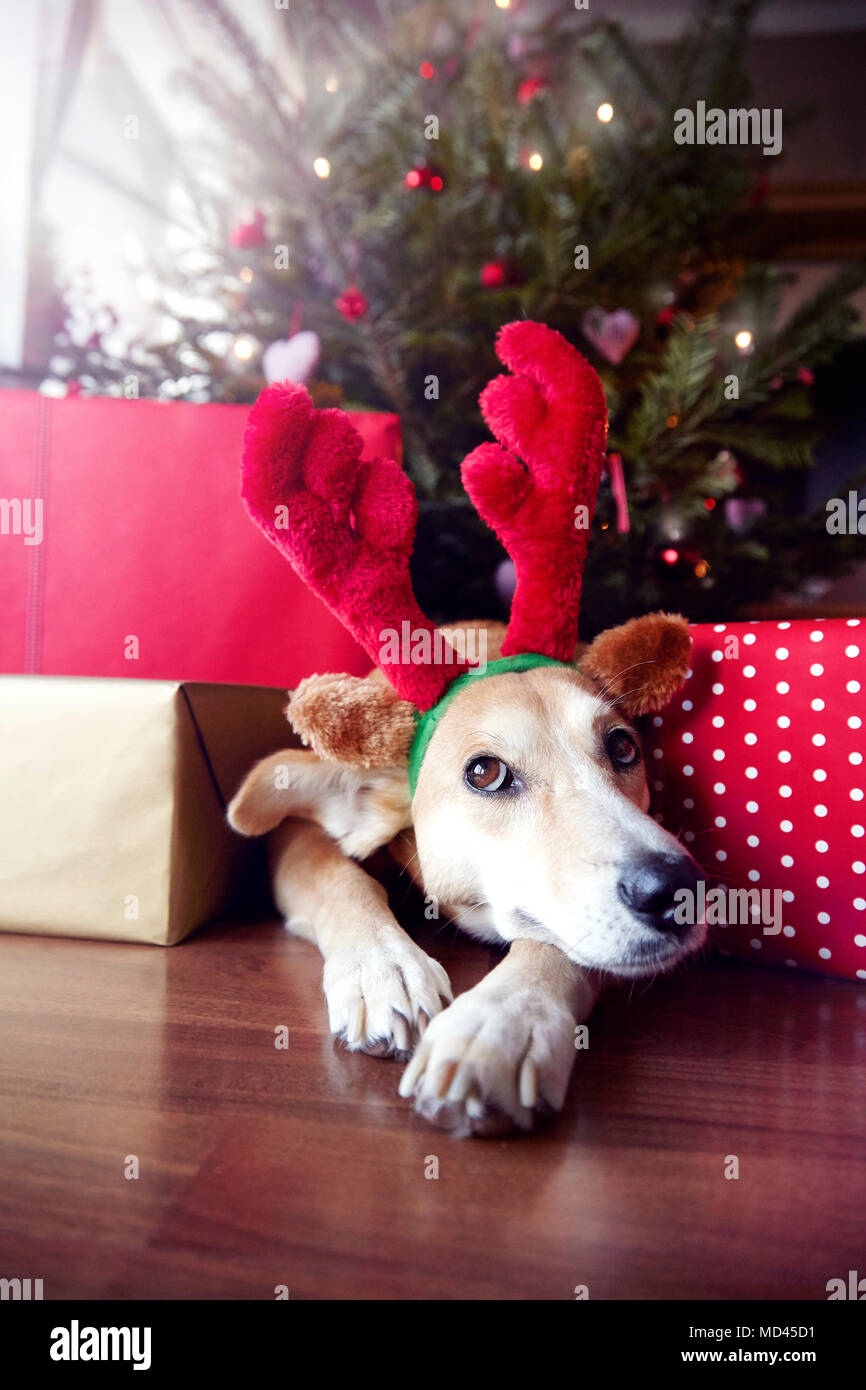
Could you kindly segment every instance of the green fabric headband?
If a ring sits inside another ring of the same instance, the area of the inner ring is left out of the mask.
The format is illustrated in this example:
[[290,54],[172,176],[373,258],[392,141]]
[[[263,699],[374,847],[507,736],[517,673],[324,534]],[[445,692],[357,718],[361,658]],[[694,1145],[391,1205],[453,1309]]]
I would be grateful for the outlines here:
[[555,666],[579,669],[574,663],[563,662],[540,654],[527,653],[498,659],[483,666],[471,668],[454,681],[439,701],[424,713],[416,712],[416,732],[409,754],[408,773],[410,793],[414,797],[422,763],[431,739],[440,720],[454,698],[467,685],[486,677],[509,672],[521,672],[540,667]]

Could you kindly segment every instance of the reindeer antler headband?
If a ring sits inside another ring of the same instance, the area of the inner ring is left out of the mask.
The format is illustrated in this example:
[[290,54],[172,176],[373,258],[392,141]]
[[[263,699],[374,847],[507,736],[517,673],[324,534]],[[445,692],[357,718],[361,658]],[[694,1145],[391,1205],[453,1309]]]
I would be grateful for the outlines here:
[[[349,630],[401,696],[421,713],[412,762],[415,776],[448,687],[473,668],[444,645],[433,623],[421,612],[412,590],[408,568],[418,512],[413,486],[394,460],[360,461],[361,440],[344,411],[315,409],[306,388],[286,382],[265,389],[250,413],[244,444],[242,494],[251,516],[309,586]],[[607,418],[603,388],[595,371],[560,334],[540,323],[519,320],[500,329],[495,347],[501,362],[514,374],[495,377],[479,396],[483,416],[499,443],[483,443],[463,461],[463,484],[479,515],[494,530],[515,564],[516,587],[503,654],[504,660],[489,664],[483,674],[571,660],[576,642],[583,566],[605,450]],[[383,661],[384,632],[400,629],[407,620],[414,636],[424,632],[438,660],[421,663],[400,660]]]

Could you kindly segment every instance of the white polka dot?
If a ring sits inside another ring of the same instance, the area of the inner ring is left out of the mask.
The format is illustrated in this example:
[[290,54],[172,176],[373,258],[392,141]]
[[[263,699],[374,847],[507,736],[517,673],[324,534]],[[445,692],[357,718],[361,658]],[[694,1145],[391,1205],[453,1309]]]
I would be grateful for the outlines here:
[[726,790],[725,784],[720,782],[716,782],[713,787],[714,792],[718,794],[724,794]]
[[857,977],[862,979],[866,979],[866,970],[858,969],[856,972]]
[[785,621],[783,622],[779,622],[777,625],[778,630],[785,630],[789,629],[791,625],[790,622]]
[[812,676],[819,677],[823,675],[824,671],[824,667],[819,663],[812,664],[809,669]]
[[860,765],[863,761],[863,755],[858,752],[853,752],[849,754],[849,762],[853,765]]
[[826,806],[822,804],[818,804],[813,807],[814,814],[819,817],[823,817],[827,815],[828,811]]
[[817,918],[818,922],[824,925],[828,924],[831,919],[830,914],[822,911],[817,914]]
[[693,842],[695,838],[695,833],[691,831],[686,831],[684,837],[687,842]]
[[784,890],[782,893],[782,900],[789,903],[794,901],[795,897],[793,891],[789,890]]
[[685,798],[683,801],[683,807],[689,810],[694,808],[695,803],[692,798]]
[[789,868],[794,865],[794,860],[792,856],[786,854],[782,856],[780,861],[783,867]]
[[850,658],[856,658],[860,653],[860,649],[855,645],[850,645],[845,648],[845,655]]
[[780,647],[775,650],[775,655],[778,660],[784,660],[788,658],[789,654],[789,650],[784,647]]
[[726,818],[723,816],[716,816],[714,823],[717,828],[724,828],[726,825]]
[[860,619],[852,619],[846,620],[846,625],[850,627],[855,627],[860,625]]
[[780,823],[780,829],[785,833],[790,833],[793,829],[793,823],[789,820],[782,820]]
[[750,881],[756,882],[760,880],[760,872],[755,869],[748,871],[748,877]]
[[861,687],[859,681],[851,680],[846,683],[846,689],[848,693],[859,693]]
[[758,835],[749,835],[747,838],[747,844],[751,847],[757,847],[760,843]]
[[798,964],[795,960],[791,959],[785,959],[785,965],[791,968],[797,968]]
[[750,712],[755,710],[757,707],[756,701],[753,699],[746,699],[743,703],[743,708]]
[[711,689],[713,694],[718,695],[722,694],[724,691],[724,685],[718,682],[717,682],[712,685]]
[[745,769],[745,774],[748,779],[753,780],[758,777],[758,771],[756,767],[750,766]]
[[694,766],[688,765],[684,765],[682,771],[684,776],[692,776],[694,772]]
[[787,694],[790,690],[790,685],[786,682],[783,681],[776,684],[776,691],[780,694]]
[[712,756],[715,761],[720,761],[724,760],[725,756],[724,750],[720,749],[715,749]]
[[817,886],[822,889],[825,889],[829,887],[829,880],[826,876],[822,875],[817,877],[816,882]]
[[850,716],[847,722],[850,729],[859,729],[862,724],[861,718],[857,716]]
[[851,833],[855,838],[859,838],[863,837],[866,830],[862,825],[855,824],[851,826]]
[[718,850],[715,856],[718,861],[723,862],[727,859],[727,855],[726,851],[722,850]]
[[685,711],[691,711],[693,708],[693,702],[690,700],[683,700],[681,707]]
[[653,783],[654,790],[659,791],[663,790],[665,784],[661,781],[658,780]]
[[684,732],[681,737],[683,742],[687,744],[692,743],[694,739],[694,735],[689,732]]
[[723,717],[719,716],[715,716],[712,720],[713,727],[719,728],[723,727],[725,722]]
[[713,632],[722,632],[726,630],[726,624],[717,624],[713,626]]
[[791,761],[792,755],[788,750],[780,750],[777,756],[780,762],[787,763]]
[[779,795],[785,798],[789,798],[792,794],[792,788],[787,785],[783,785],[779,787]]
[[747,812],[754,814],[759,810],[759,806],[757,802],[753,801],[746,802],[746,808]]
[[826,853],[829,849],[828,841],[820,840],[815,842],[815,848],[818,853]]
[[822,734],[819,733],[812,736],[812,744],[819,747],[826,743],[826,737]]
[[866,899],[860,897],[853,899],[853,905],[856,910],[861,911],[866,910]]
[[815,769],[813,772],[813,779],[819,782],[825,781],[827,777],[826,771],[822,769]]
[[715,649],[711,654],[711,659],[715,662],[719,662],[723,660],[723,652],[719,649]]
[[759,939],[755,938],[750,941],[750,945],[753,949],[758,950],[762,948],[762,943]]
[[864,796],[863,790],[859,788],[852,788],[849,794],[850,798],[855,801],[861,801]]
[[659,759],[663,757],[663,750],[660,748],[655,748],[653,751],[653,758]]
[[823,959],[830,959],[832,953],[828,948],[824,947],[819,949],[818,954]]
[[851,866],[854,873],[859,874],[866,872],[866,864],[862,861],[854,861]]
[[814,631],[810,633],[810,640],[813,642],[818,642],[822,640],[824,635],[822,631],[818,630],[814,630]]
[[784,729],[790,728],[791,721],[788,716],[783,715],[778,718],[776,722],[778,727]]
[[685,679],[691,679],[694,673],[692,669],[688,669],[685,674]]
[[750,679],[754,677],[756,673],[756,668],[751,665],[747,665],[743,670],[744,677]]
[[866,947],[866,935],[860,934],[859,933],[854,936],[854,943],[859,947]]
[[755,643],[757,639],[755,633],[747,633],[743,636],[742,640],[745,645],[751,645]]
[[822,711],[825,706],[824,699],[816,698],[811,701],[811,708],[816,711]]
[[663,723],[662,717],[657,715],[653,718],[652,722],[654,727],[662,727]]
[[752,732],[744,734],[744,742],[749,745],[754,745],[757,741],[757,735]]
[[795,930],[791,925],[787,925],[783,927],[783,935],[790,938],[796,935]]

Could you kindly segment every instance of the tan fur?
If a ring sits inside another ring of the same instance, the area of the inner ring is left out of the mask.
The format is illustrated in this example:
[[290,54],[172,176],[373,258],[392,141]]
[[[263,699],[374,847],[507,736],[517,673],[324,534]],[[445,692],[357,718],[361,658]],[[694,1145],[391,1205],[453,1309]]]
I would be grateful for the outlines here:
[[[317,678],[298,687],[289,711],[316,750],[344,761],[321,761],[312,753],[279,753],[253,769],[230,807],[229,819],[244,834],[261,834],[278,824],[269,841],[275,898],[290,928],[317,944],[325,959],[324,983],[332,1029],[352,1048],[403,1055],[416,1048],[400,1087],[422,1114],[460,1134],[495,1132],[503,1123],[528,1129],[539,1114],[561,1108],[574,1058],[574,1024],[589,1015],[603,971],[638,976],[673,964],[702,940],[702,926],[674,945],[648,940],[653,962],[646,964],[647,937],[617,895],[622,867],[643,854],[682,854],[678,842],[646,815],[649,799],[644,767],[614,768],[606,751],[609,731],[629,729],[629,717],[660,707],[684,678],[690,647],[685,621],[657,613],[604,634],[580,655],[580,670],[550,667],[495,675],[467,686],[445,711],[431,739],[410,808],[405,766],[365,767],[373,747],[383,748],[390,765],[409,748],[404,713],[378,673],[362,681],[347,677]],[[394,919],[381,889],[348,854],[359,858],[389,841],[392,854],[423,890],[436,915],[488,940],[511,943],[511,953],[478,985],[444,1009],[450,990],[442,967],[419,950]],[[502,760],[520,776],[519,796],[484,797],[466,786],[466,764],[484,755]],[[498,657],[504,628],[487,624],[487,661]],[[278,795],[273,782],[278,763],[289,767],[288,783]]]

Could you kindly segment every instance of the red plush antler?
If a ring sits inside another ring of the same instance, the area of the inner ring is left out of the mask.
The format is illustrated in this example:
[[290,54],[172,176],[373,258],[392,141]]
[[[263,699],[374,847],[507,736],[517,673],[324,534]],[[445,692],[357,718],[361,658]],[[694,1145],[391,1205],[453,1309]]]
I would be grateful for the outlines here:
[[503,655],[538,653],[565,661],[572,660],[576,641],[583,569],[596,494],[604,462],[608,417],[602,385],[595,371],[559,333],[539,323],[524,321],[504,325],[497,338],[497,356],[515,375],[501,375],[490,382],[480,396],[482,414],[499,444],[482,444],[463,461],[463,483],[480,516],[493,528],[514,562],[517,582]]
[[[252,517],[305,581],[354,635],[374,663],[380,666],[399,695],[424,711],[438,701],[448,684],[466,668],[418,607],[408,572],[418,508],[411,482],[393,460],[360,461],[362,441],[344,412],[334,409],[316,411],[305,387],[284,382],[264,390],[250,413],[244,443],[242,494]],[[397,634],[409,660],[382,660],[388,631]],[[402,640],[407,621],[409,642]]]

